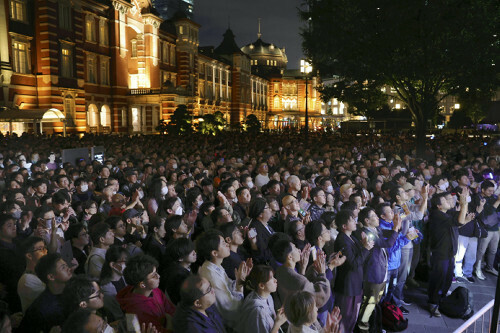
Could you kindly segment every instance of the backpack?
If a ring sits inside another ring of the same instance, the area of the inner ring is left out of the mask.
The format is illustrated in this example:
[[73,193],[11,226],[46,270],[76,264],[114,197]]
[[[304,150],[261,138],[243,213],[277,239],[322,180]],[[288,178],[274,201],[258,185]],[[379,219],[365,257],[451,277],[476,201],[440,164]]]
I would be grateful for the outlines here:
[[369,333],[381,333],[382,331],[382,310],[380,304],[376,304],[374,309],[369,319]]
[[452,318],[461,318],[467,320],[474,314],[472,294],[466,287],[459,286],[448,296],[442,299],[439,306],[439,310],[445,315]]
[[386,301],[381,304],[382,316],[382,324],[383,328],[389,331],[396,332],[402,331],[408,328],[408,319],[404,319],[403,313],[396,305],[391,302]]

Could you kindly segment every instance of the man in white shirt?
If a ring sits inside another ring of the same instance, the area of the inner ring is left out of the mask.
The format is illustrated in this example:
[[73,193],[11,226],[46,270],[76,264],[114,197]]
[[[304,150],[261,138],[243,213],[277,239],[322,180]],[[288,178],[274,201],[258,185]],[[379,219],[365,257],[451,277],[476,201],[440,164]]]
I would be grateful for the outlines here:
[[26,261],[26,269],[24,273],[18,281],[17,291],[21,301],[23,315],[27,309],[33,302],[45,289],[45,285],[38,277],[35,272],[35,267],[39,260],[41,258],[47,254],[47,248],[43,239],[39,237],[28,237],[23,244],[23,250]]
[[270,180],[269,176],[268,175],[268,167],[267,163],[264,162],[259,165],[258,173],[255,179],[255,183],[256,187],[260,190],[263,185],[267,184]]
[[244,299],[243,288],[245,279],[251,270],[253,266],[251,259],[241,263],[235,274],[236,280],[230,279],[221,265],[223,259],[230,255],[230,250],[229,246],[225,241],[221,232],[217,230],[210,230],[201,236],[197,243],[197,254],[205,260],[198,272],[200,276],[208,280],[214,289],[216,298],[216,306],[225,322],[227,326],[234,329],[236,323],[237,313]]
[[92,241],[94,246],[89,254],[85,267],[86,274],[95,279],[99,279],[102,267],[105,261],[105,255],[110,246],[114,244],[114,232],[111,230],[109,225],[103,222],[101,222],[92,227],[90,235]]

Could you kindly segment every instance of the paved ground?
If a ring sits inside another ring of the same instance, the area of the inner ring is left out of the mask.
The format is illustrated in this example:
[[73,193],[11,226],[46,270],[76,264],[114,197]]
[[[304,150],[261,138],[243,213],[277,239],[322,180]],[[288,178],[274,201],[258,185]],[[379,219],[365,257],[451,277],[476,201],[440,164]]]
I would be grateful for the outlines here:
[[[413,304],[407,307],[411,314],[408,315],[409,323],[408,329],[404,332],[410,332],[421,333],[426,332],[439,333],[452,332],[465,322],[465,320],[449,318],[443,315],[439,318],[431,317],[427,309],[427,299],[426,288],[423,284],[421,288],[410,290],[405,290],[408,299]],[[464,286],[471,290],[473,294],[474,311],[478,311],[491,300],[495,297],[495,290],[497,281],[497,277],[485,272],[486,280],[481,282],[477,277],[475,283],[452,284],[451,291],[459,286]],[[487,333],[487,324],[485,331]],[[480,328],[478,331],[481,332]]]

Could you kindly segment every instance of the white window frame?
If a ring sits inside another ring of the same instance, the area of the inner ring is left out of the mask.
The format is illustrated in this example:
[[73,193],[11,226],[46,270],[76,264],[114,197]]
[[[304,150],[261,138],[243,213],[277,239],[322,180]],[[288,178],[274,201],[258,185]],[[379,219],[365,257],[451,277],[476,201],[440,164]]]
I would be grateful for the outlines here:
[[22,74],[28,74],[31,72],[30,49],[30,42],[28,38],[24,38],[15,36],[17,37],[12,37],[12,50],[13,60],[12,58],[14,72]]
[[109,36],[108,23],[104,18],[100,18],[99,23],[99,44],[105,46],[109,46]]
[[10,19],[18,21],[27,23],[27,1],[25,0],[11,0],[9,1],[10,9]]
[[90,15],[87,15],[85,21],[85,37],[87,42],[96,42],[96,31],[95,20],[94,16]]
[[96,61],[96,57],[92,55],[88,54],[87,55],[86,63],[87,77],[87,82],[89,83],[96,84],[97,82],[97,72],[96,68],[97,66]]
[[73,76],[74,69],[73,62],[73,55],[74,49],[72,45],[65,43],[61,43],[61,71],[60,76],[63,77],[72,78]]

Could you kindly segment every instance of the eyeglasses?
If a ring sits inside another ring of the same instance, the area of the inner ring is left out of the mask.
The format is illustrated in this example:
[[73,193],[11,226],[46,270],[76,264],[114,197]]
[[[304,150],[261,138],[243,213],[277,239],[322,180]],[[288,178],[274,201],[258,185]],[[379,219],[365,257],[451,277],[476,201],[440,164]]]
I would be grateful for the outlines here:
[[210,291],[211,293],[213,289],[210,283],[209,286],[210,287],[208,287],[206,292],[201,296],[198,298],[201,298],[210,293]]
[[46,248],[48,247],[44,246],[40,248],[36,248],[29,252],[32,253],[40,251],[45,251],[48,249]]
[[85,232],[78,235],[80,237],[84,236],[88,236],[89,235],[88,232]]

